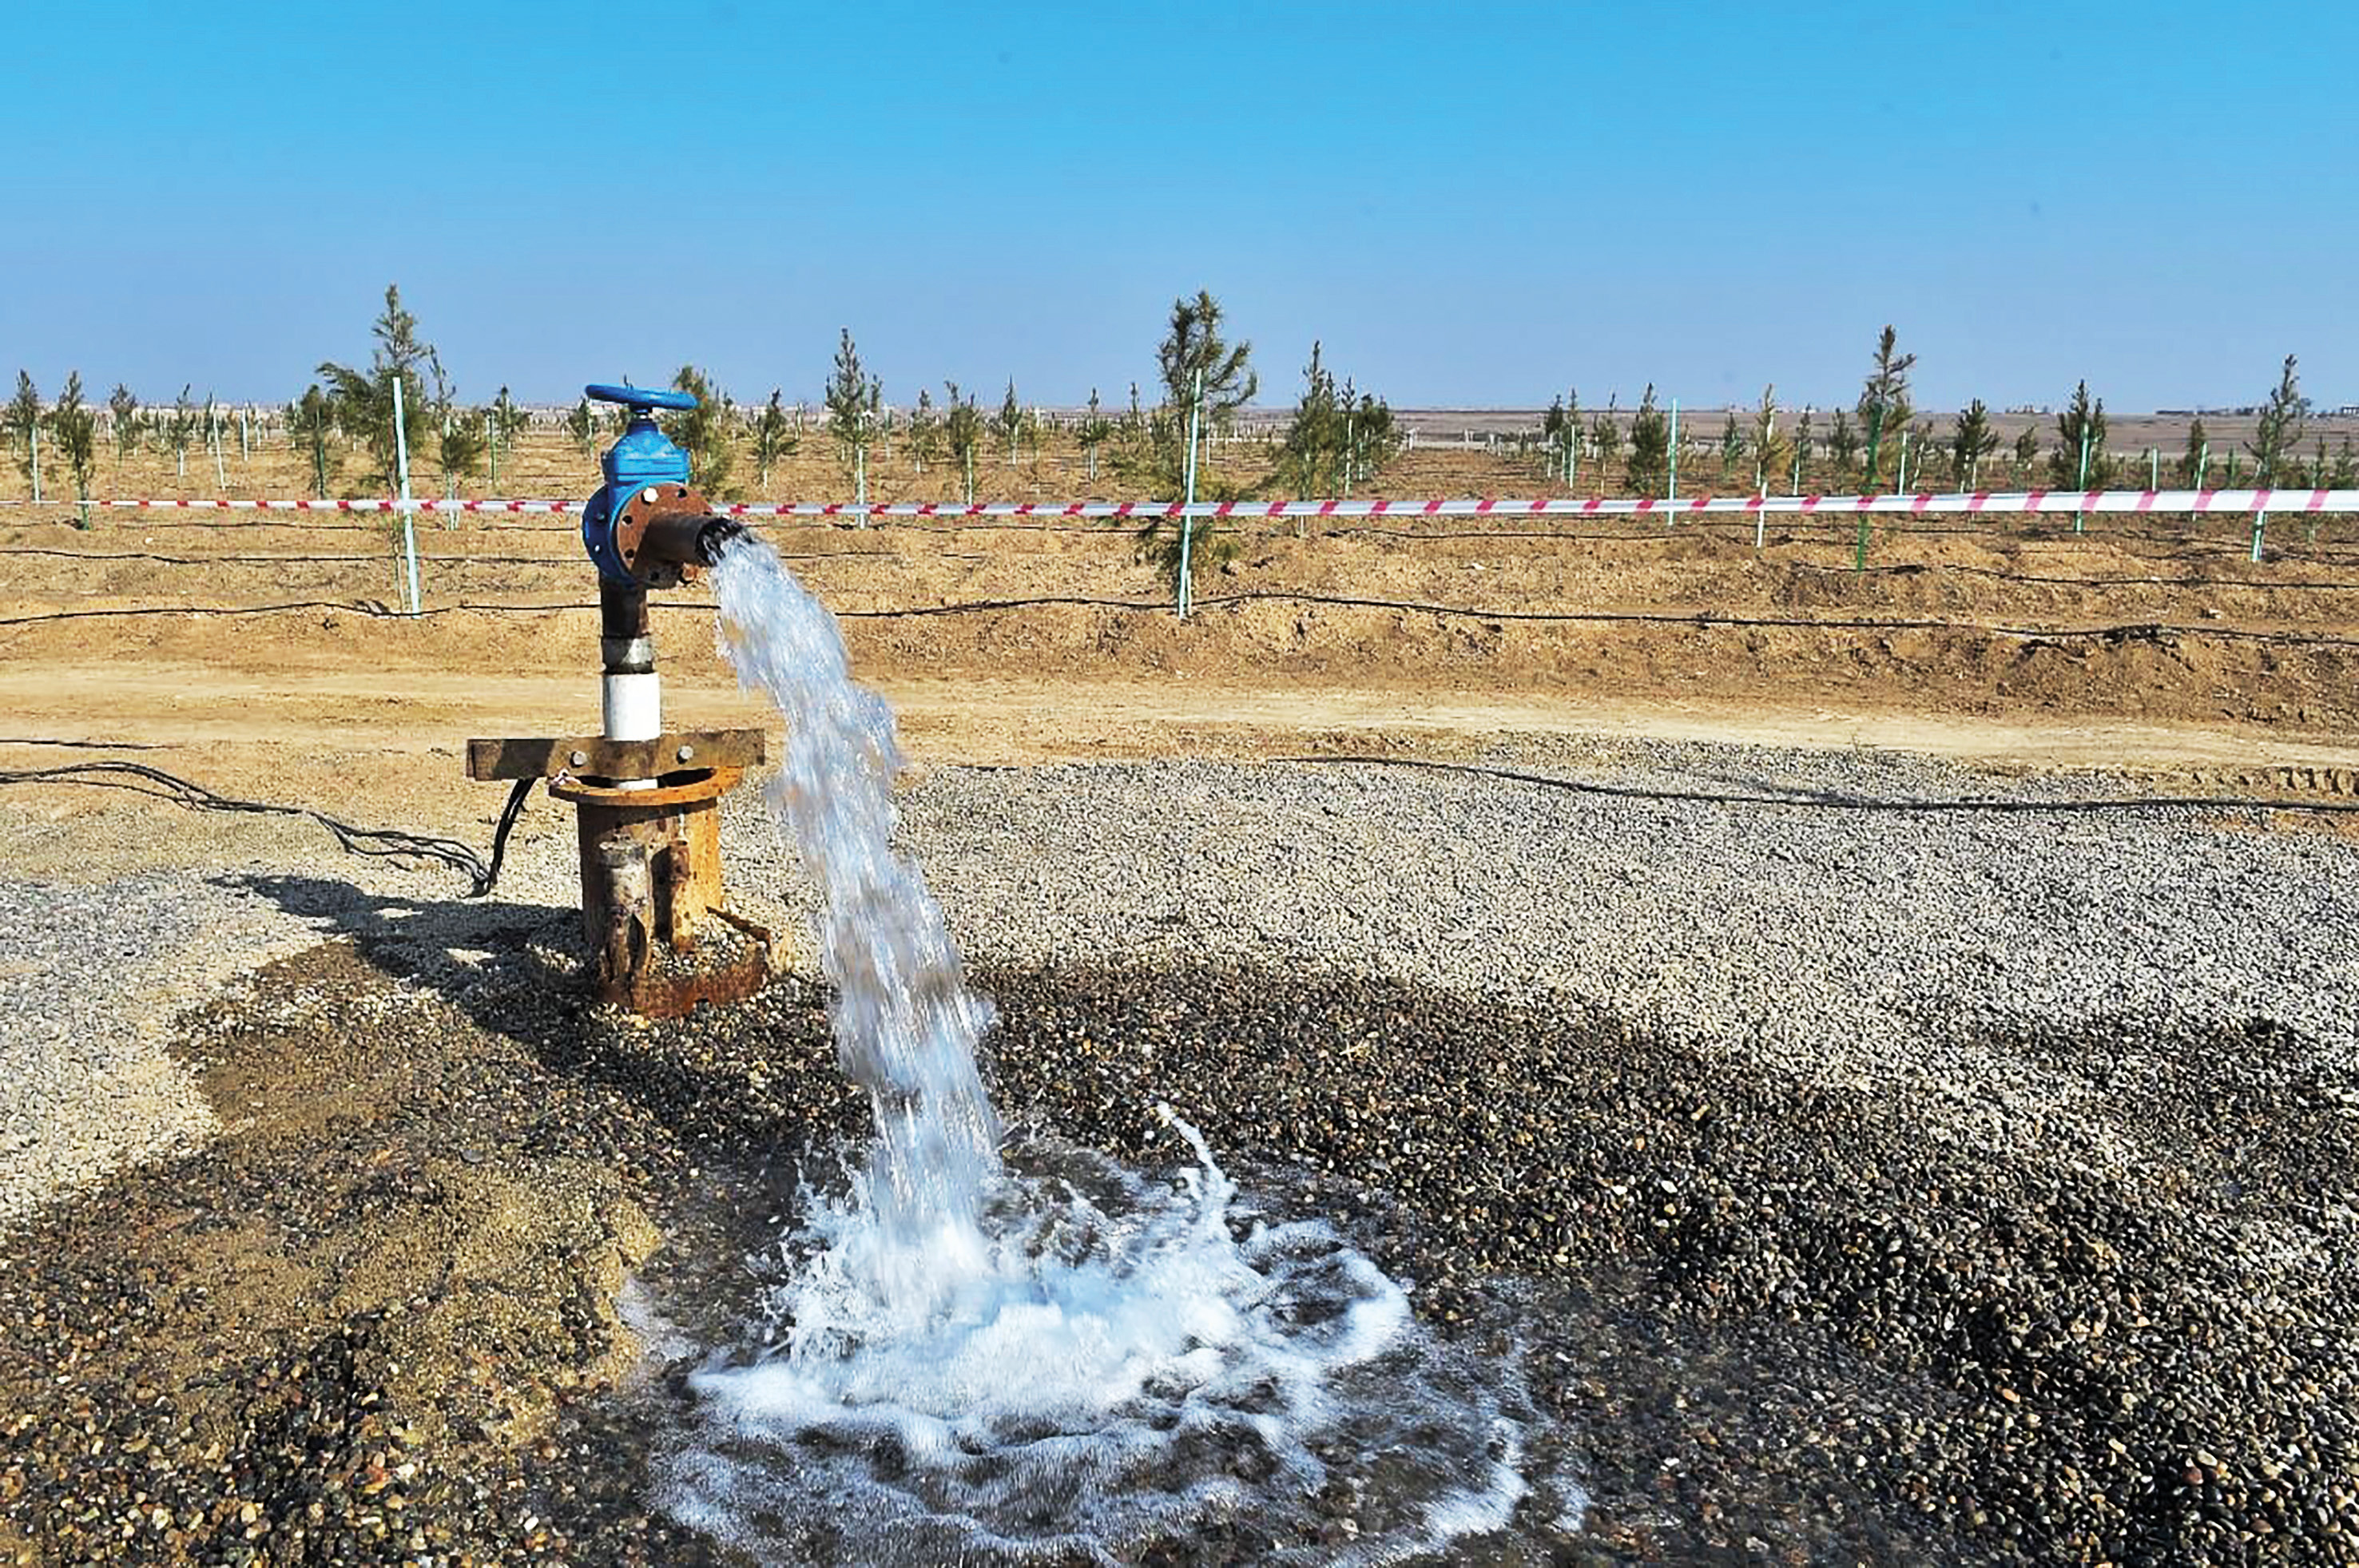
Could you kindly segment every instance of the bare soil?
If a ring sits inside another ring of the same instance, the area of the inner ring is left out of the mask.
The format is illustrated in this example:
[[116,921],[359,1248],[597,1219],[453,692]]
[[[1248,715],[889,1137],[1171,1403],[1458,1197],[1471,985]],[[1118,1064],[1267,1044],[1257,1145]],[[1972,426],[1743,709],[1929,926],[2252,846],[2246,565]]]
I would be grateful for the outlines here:
[[[894,699],[918,759],[1007,762],[1061,757],[1409,747],[1448,755],[1524,735],[1599,732],[1916,749],[2009,768],[2110,768],[2269,785],[2359,763],[2359,521],[2276,521],[2268,560],[2251,564],[2242,519],[2105,518],[1877,528],[1866,572],[1853,571],[1851,525],[1786,523],[1756,550],[1750,526],[1468,519],[1232,528],[1233,558],[1199,585],[1200,614],[1182,625],[1127,528],[1067,523],[841,527],[784,522],[763,530],[843,619],[858,672]],[[461,747],[470,735],[582,733],[596,725],[594,584],[569,518],[481,516],[419,530],[428,618],[399,619],[395,530],[377,518],[102,512],[87,531],[55,512],[0,512],[0,768],[69,756],[26,741],[141,745],[147,759],[223,788],[325,804],[362,791],[441,829],[484,821],[497,802],[462,778]],[[711,648],[700,590],[662,598],[657,621],[671,718],[683,725],[759,722]],[[1483,452],[1417,448],[1386,472],[1392,494],[1533,490],[1529,471]],[[512,456],[503,486],[575,495],[589,486],[579,452],[544,436]],[[1078,494],[1074,452],[989,470],[994,494]],[[948,495],[950,474],[880,461],[874,494]],[[284,450],[257,454],[238,478],[275,494],[299,493],[304,475]],[[809,452],[772,476],[772,491],[824,493],[834,465]],[[168,488],[170,460],[142,452],[121,477],[126,488]],[[1240,482],[1259,460],[1250,446],[1225,455]]]

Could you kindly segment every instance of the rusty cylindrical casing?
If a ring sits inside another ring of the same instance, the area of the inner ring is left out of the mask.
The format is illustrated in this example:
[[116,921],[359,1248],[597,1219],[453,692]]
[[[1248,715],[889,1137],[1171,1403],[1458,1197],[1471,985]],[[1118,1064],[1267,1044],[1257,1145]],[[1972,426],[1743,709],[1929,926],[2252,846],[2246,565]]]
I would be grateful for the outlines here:
[[[653,1017],[680,1016],[701,1002],[721,1004],[749,996],[767,976],[766,934],[727,913],[719,839],[719,800],[742,777],[739,768],[687,769],[656,780],[654,789],[625,789],[598,781],[570,779],[550,784],[550,792],[576,807],[584,934],[597,957],[601,997]],[[747,938],[748,952],[735,963],[693,963],[700,938],[716,918]]]

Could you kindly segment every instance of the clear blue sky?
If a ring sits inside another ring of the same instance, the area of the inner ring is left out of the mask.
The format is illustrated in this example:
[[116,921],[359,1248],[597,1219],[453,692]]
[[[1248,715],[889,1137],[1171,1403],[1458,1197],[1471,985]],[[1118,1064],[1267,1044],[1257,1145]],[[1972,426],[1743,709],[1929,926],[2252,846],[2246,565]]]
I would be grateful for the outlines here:
[[1570,383],[1590,405],[1652,380],[1692,407],[1755,397],[1768,380],[1790,401],[1849,401],[1882,322],[1919,354],[1919,404],[2060,402],[2081,376],[2117,410],[2258,399],[2288,351],[2320,402],[2359,400],[2359,5],[2096,3],[1193,5],[642,4],[116,4],[11,15],[0,192],[13,234],[0,248],[0,365],[168,398],[186,380],[234,398],[284,398],[322,357],[360,358],[383,286],[397,280],[468,397],[561,398],[588,378],[659,379],[694,360],[740,397],[814,395],[844,324],[897,405],[949,376],[994,397],[1011,374],[1027,399],[1064,403],[1145,380],[1171,297],[1209,286],[1255,347],[1266,402],[1289,402],[1314,335],[1334,365],[1400,405],[1540,403]]

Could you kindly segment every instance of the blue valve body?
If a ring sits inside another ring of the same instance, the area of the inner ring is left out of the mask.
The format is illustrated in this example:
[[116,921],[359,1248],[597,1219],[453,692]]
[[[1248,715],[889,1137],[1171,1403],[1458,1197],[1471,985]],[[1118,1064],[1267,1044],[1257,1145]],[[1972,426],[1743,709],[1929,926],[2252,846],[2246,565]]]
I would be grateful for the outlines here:
[[603,456],[600,463],[605,482],[585,505],[582,519],[584,547],[603,579],[621,588],[640,586],[621,558],[614,540],[614,524],[629,497],[642,487],[665,484],[686,485],[690,477],[690,457],[654,423],[653,409],[690,409],[698,406],[694,395],[669,390],[592,384],[584,388],[592,399],[622,404],[634,413],[625,431]]

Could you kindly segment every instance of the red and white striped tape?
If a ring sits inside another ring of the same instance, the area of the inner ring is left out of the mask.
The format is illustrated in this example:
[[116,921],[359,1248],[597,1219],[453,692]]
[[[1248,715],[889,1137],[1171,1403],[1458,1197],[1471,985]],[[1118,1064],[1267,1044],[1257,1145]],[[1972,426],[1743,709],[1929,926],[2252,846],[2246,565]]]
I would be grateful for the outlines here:
[[[1644,516],[1673,519],[1681,516],[1725,514],[1802,515],[2131,513],[2193,514],[2267,512],[2359,513],[2359,489],[2210,489],[1986,492],[1822,495],[1705,495],[1670,499],[1652,497],[1459,498],[1196,502],[1093,502],[886,503],[820,502],[730,505],[718,509],[732,517],[943,519],[986,517],[1115,519],[1480,517]],[[92,498],[90,506],[116,509],[454,514],[571,514],[582,504],[568,500],[418,498],[407,504],[391,497],[336,499]],[[69,509],[75,502],[50,500],[43,506]]]

